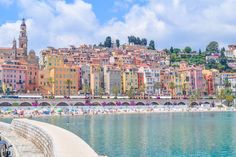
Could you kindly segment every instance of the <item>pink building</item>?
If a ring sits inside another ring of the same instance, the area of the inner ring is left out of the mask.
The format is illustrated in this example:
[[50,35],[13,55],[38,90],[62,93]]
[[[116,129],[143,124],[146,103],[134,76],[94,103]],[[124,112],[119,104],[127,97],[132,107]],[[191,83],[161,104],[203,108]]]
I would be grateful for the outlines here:
[[39,82],[38,80],[39,78],[39,69],[37,63],[36,65],[34,64],[27,64],[26,66],[27,68],[25,84],[26,84],[26,90],[30,92],[33,91],[38,91],[39,89],[39,84],[38,86]]
[[5,62],[1,64],[0,65],[0,82],[1,86],[3,89],[7,89],[7,88],[11,91],[22,91],[26,89],[26,81],[25,83],[26,77],[27,67],[24,65],[20,65],[19,61],[7,61],[9,62]]

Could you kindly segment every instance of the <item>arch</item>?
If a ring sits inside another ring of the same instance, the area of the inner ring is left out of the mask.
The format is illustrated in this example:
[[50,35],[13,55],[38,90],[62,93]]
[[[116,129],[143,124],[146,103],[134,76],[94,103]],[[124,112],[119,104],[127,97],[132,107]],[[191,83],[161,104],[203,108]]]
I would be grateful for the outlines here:
[[78,102],[73,105],[75,106],[85,106],[85,104],[81,102]]
[[165,102],[164,105],[169,105],[167,106],[172,105],[174,105],[170,102]]
[[0,102],[0,106],[12,106],[12,104],[8,102],[2,102],[1,104]]
[[102,105],[98,102],[94,102],[90,104],[93,106],[100,106]]
[[109,106],[115,106],[117,105],[113,102],[110,102],[106,104]]
[[183,102],[179,102],[178,105],[187,105]]
[[50,103],[46,102],[42,102],[41,104],[40,102],[40,106],[51,106]]
[[56,105],[57,106],[70,106],[68,104],[64,102],[61,102]]
[[124,102],[123,101],[122,106],[128,106],[131,105],[127,102]]
[[144,106],[146,104],[142,102],[137,102],[136,105],[139,106]]
[[28,102],[24,102],[19,105],[21,106],[32,106],[32,104]]
[[152,102],[151,105],[160,105],[156,102]]
[[192,106],[197,106],[200,105],[196,102],[193,102],[189,105]]

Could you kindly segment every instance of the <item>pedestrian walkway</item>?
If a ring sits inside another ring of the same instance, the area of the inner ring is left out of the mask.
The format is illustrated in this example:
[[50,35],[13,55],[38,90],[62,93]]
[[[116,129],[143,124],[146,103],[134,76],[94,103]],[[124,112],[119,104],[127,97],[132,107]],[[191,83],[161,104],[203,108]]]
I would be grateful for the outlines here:
[[0,136],[6,138],[9,143],[14,146],[15,153],[16,157],[44,157],[43,153],[30,141],[19,135],[14,131],[12,130],[10,125],[0,122]]

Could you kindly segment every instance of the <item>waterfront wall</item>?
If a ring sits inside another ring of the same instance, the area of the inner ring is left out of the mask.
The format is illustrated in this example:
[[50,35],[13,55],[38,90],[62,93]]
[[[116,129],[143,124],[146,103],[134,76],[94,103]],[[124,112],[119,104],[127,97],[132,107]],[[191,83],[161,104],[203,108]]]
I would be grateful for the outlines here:
[[98,157],[97,153],[86,143],[80,138],[74,134],[64,129],[46,123],[25,119],[14,119],[11,124],[14,131],[18,133],[20,135],[31,141],[43,152],[46,157]]
[[13,120],[12,123],[12,128],[15,132],[21,136],[22,136],[28,140],[29,140],[35,144],[43,153],[45,156],[46,157],[54,157],[53,145],[52,140],[48,134],[43,130],[42,129],[35,126],[31,124],[21,120]]
[[15,142],[13,142],[8,138],[7,137],[5,134],[9,133],[11,130],[11,125],[6,123],[0,122],[0,136],[1,140],[7,141],[6,142],[10,145],[12,145],[12,155],[15,157],[20,157],[20,156],[14,144],[13,143]]

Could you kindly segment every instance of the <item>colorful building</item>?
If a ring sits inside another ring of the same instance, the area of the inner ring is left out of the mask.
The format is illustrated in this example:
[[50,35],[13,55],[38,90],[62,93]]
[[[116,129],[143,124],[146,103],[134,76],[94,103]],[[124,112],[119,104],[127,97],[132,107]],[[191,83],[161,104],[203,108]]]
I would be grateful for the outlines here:
[[132,90],[137,91],[138,89],[138,69],[134,67],[125,67],[127,68],[123,71],[122,78],[122,90],[124,94],[128,92],[129,90],[134,89]]
[[115,66],[110,65],[106,65],[105,67],[104,65],[104,81],[105,93],[110,95],[121,94],[122,87],[121,80],[121,70],[119,69]]

